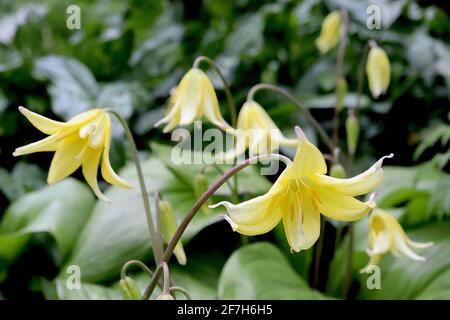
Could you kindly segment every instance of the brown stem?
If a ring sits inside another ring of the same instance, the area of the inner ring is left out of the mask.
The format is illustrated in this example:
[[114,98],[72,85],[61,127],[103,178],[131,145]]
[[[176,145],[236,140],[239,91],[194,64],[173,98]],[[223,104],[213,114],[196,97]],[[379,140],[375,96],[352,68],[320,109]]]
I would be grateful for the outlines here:
[[351,283],[352,278],[352,274],[353,252],[353,247],[354,237],[353,224],[354,223],[350,222],[348,227],[348,231],[349,241],[348,239],[347,265],[343,286],[343,297],[348,298],[349,291]]
[[217,190],[229,179],[241,170],[249,165],[262,159],[271,158],[290,163],[291,160],[279,154],[270,154],[266,155],[258,155],[245,160],[244,162],[236,165],[224,173],[224,175],[214,182],[202,196],[196,201],[175,232],[162,256],[157,268],[148,287],[146,288],[142,300],[148,300],[156,285],[161,263],[167,263],[172,255],[176,245],[192,219],[198,211]]

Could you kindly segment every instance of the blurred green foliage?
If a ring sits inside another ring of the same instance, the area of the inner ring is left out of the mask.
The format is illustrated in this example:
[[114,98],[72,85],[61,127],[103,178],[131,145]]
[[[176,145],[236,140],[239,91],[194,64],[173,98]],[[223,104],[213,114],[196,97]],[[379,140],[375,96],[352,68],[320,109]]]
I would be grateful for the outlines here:
[[[149,141],[169,141],[168,137],[152,126],[163,114],[170,92],[198,55],[208,55],[220,65],[239,105],[243,103],[248,89],[258,82],[274,83],[285,87],[303,101],[326,129],[330,131],[334,105],[336,49],[321,57],[314,43],[319,33],[322,20],[329,11],[339,8],[348,10],[350,17],[349,40],[344,67],[348,88],[342,107],[355,107],[357,74],[365,43],[372,38],[388,53],[392,67],[391,84],[387,94],[374,102],[365,83],[360,115],[361,137],[356,156],[357,169],[365,168],[376,158],[394,151],[396,157],[389,163],[400,166],[385,174],[389,182],[380,189],[382,206],[403,208],[402,223],[410,228],[426,228],[450,216],[449,177],[441,171],[449,169],[450,55],[450,16],[438,1],[405,1],[300,0],[267,1],[245,0],[144,1],[134,0],[65,0],[17,1],[0,0],[0,220],[0,294],[7,298],[27,296],[67,299],[72,298],[118,298],[118,270],[125,259],[149,257],[149,246],[145,239],[146,231],[139,219],[139,198],[111,187],[107,192],[121,194],[131,208],[109,207],[97,203],[93,210],[70,208],[66,220],[75,215],[82,231],[75,244],[71,234],[63,237],[65,225],[55,212],[53,199],[33,209],[34,215],[14,227],[8,227],[9,221],[17,222],[32,198],[53,191],[44,187],[50,156],[41,154],[16,159],[11,156],[14,148],[40,138],[33,127],[16,111],[20,104],[51,118],[66,120],[75,114],[93,107],[112,107],[128,120],[135,134],[139,148],[149,152]],[[253,298],[298,298],[323,296],[307,288],[312,251],[292,256],[275,232],[259,238],[279,244],[279,249],[270,244],[253,244],[235,252],[222,270],[225,261],[239,245],[239,240],[224,223],[210,226],[214,219],[206,215],[200,219],[188,237],[188,267],[174,272],[174,279],[193,290],[194,297]],[[151,182],[159,181],[166,197],[176,202],[177,215],[180,219],[195,199],[189,182],[199,168],[177,169],[169,164],[163,147],[153,144]],[[292,125],[299,124],[312,132],[295,106],[270,93],[260,93],[256,98],[288,136],[293,136]],[[69,261],[92,267],[85,274],[83,292],[69,292],[64,287],[65,264]],[[292,289],[277,289],[280,279],[267,277],[258,265],[245,263],[255,255],[263,262],[271,251],[280,261],[274,262],[272,274],[282,272],[290,276]],[[113,166],[118,169],[127,163],[127,147],[120,130],[116,129],[112,155]],[[366,7],[375,2],[383,7],[383,30],[368,30]],[[77,4],[81,11],[81,30],[71,30],[66,27],[67,6]],[[209,70],[226,119],[228,114],[221,82],[213,70]],[[330,295],[339,297],[339,277],[327,284],[325,272],[321,286]],[[441,297],[433,291],[422,293],[415,289],[398,297]],[[264,191],[269,181],[258,179],[259,190],[249,189],[247,194],[257,194]],[[236,275],[236,268],[250,275],[244,285]],[[343,263],[338,253],[331,265],[339,270]],[[360,298],[394,297],[361,292]],[[423,167],[432,170],[428,180],[418,173]],[[450,265],[439,261],[438,267],[449,275]],[[205,257],[191,258],[214,251],[216,256],[206,261]],[[345,131],[342,127],[340,146],[345,149]],[[250,185],[259,178],[254,173],[247,176]],[[433,256],[439,253],[430,253],[428,264],[433,271]],[[444,235],[448,245],[450,234],[447,223]],[[243,285],[253,293],[248,295],[239,290]],[[138,274],[138,283],[145,285],[145,277]],[[395,273],[407,266],[394,264]],[[88,197],[83,189],[77,195]],[[70,179],[67,183],[82,188]],[[419,161],[427,164],[412,167]],[[217,235],[224,236],[218,245]],[[30,260],[35,261],[32,269],[28,264]],[[347,114],[342,112],[342,124]],[[10,245],[13,237],[17,246]]]

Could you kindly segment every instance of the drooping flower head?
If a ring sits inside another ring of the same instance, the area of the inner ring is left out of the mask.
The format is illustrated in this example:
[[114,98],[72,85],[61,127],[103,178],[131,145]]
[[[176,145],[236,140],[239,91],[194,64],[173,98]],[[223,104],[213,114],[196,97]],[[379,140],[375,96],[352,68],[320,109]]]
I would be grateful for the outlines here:
[[163,130],[164,133],[170,132],[178,125],[188,125],[204,116],[213,124],[225,130],[232,130],[232,128],[223,118],[220,112],[218,101],[213,85],[205,73],[201,70],[197,68],[192,68],[184,75],[176,89],[172,92],[167,113],[165,117],[158,121],[154,126],[159,126],[160,124],[167,123]]
[[321,32],[319,38],[315,40],[316,45],[321,53],[324,54],[335,47],[338,43],[341,38],[343,25],[342,20],[341,13],[338,11],[333,11],[327,15],[322,24]]
[[368,82],[371,93],[374,98],[378,98],[382,94],[386,92],[389,86],[391,72],[390,63],[387,55],[383,49],[377,46],[371,48],[368,55],[366,67],[366,71],[368,79]]
[[297,139],[289,139],[284,136],[281,131],[262,107],[256,101],[246,101],[242,107],[239,113],[237,121],[237,127],[234,134],[236,138],[236,144],[234,149],[224,154],[224,158],[227,160],[235,158],[244,153],[246,149],[250,149],[251,155],[270,153],[282,146],[297,147]]
[[49,170],[47,182],[51,184],[55,183],[74,173],[81,165],[83,174],[87,182],[98,198],[109,201],[102,193],[99,188],[97,178],[98,169],[101,161],[101,172],[104,179],[111,184],[126,188],[132,188],[132,185],[119,177],[114,171],[111,166],[109,158],[109,154],[111,143],[111,122],[109,114],[105,110],[99,109],[95,109],[81,113],[67,122],[60,122],[49,119],[31,111],[23,107],[19,107],[19,110],[36,128],[49,136],[43,139],[25,146],[17,148],[12,155],[17,156],[38,152],[55,152]]
[[288,242],[292,250],[296,252],[310,248],[318,239],[320,232],[320,214],[339,221],[354,221],[368,214],[374,205],[372,195],[367,203],[357,200],[355,196],[366,194],[373,190],[382,180],[383,174],[381,166],[384,157],[363,173],[350,179],[343,179],[326,176],[327,167],[323,156],[317,148],[309,142],[301,129],[297,127],[298,147],[294,160],[287,167],[266,194],[235,205],[225,201],[212,206],[225,205],[230,216],[226,218],[236,232],[247,235],[256,235],[265,233],[271,230],[282,220]]
[[370,260],[367,266],[360,271],[364,272],[370,268],[370,266],[378,264],[382,255],[389,252],[398,257],[403,256],[415,261],[425,261],[425,258],[415,253],[412,249],[420,249],[427,248],[433,245],[432,241],[423,243],[413,241],[408,238],[402,227],[399,223],[392,215],[385,211],[375,207],[369,219],[369,237],[370,249],[367,250]]

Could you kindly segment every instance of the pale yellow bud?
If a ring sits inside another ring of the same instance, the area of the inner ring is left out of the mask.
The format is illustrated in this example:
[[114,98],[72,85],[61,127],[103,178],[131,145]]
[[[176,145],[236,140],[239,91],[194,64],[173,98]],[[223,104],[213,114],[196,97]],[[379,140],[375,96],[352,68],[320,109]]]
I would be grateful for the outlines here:
[[158,296],[157,299],[158,300],[174,300],[174,297],[172,295],[168,294],[162,294]]
[[358,119],[352,114],[351,114],[347,117],[345,125],[346,126],[347,142],[348,152],[353,155],[355,154],[359,138],[359,131],[360,131]]
[[139,289],[137,285],[133,279],[127,276],[126,278],[120,280],[120,289],[122,296],[124,300],[140,300],[141,298],[141,294]]
[[341,38],[343,24],[341,15],[339,11],[334,11],[327,15],[322,24],[321,32],[319,38],[315,41],[316,45],[322,54],[324,54],[335,47],[338,43]]
[[[177,224],[176,219],[171,206],[169,202],[162,200],[159,202],[160,216],[160,225],[161,235],[165,243],[168,243],[173,236],[177,228]],[[174,250],[174,254],[178,261],[181,265],[185,265],[187,260],[182,244],[180,240],[177,244]]]
[[368,79],[369,86],[371,93],[374,98],[378,98],[380,95],[385,93],[389,87],[391,70],[390,65],[389,59],[384,50],[378,47],[374,47],[370,49],[368,56],[366,67],[366,71]]

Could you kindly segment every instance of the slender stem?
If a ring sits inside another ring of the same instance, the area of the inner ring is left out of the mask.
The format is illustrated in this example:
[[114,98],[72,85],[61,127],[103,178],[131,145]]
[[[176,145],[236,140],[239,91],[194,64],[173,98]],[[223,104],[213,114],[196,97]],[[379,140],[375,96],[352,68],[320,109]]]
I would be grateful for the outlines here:
[[170,294],[170,275],[169,268],[166,262],[161,262],[161,264],[163,272],[163,289],[162,294]]
[[139,267],[146,273],[151,277],[153,277],[153,271],[142,262],[138,260],[128,260],[123,266],[121,270],[121,278],[124,279],[127,275],[128,268],[135,265]]
[[341,43],[340,41],[338,52],[335,69],[335,82],[336,90],[335,88],[336,98],[336,107],[335,105],[333,120],[332,119],[333,127],[332,140],[334,148],[338,146],[339,131],[340,121],[340,113],[341,109],[338,105],[339,96],[338,87],[339,82],[342,77],[345,58],[345,52],[347,44],[347,37],[349,20],[348,19],[348,14],[346,10],[341,10],[341,14],[343,22],[343,25],[341,37]]
[[271,84],[261,83],[252,87],[249,91],[247,97],[247,101],[251,101],[254,100],[254,96],[258,90],[268,90],[273,91],[281,95],[295,104],[305,115],[307,119],[313,126],[319,134],[322,140],[332,152],[333,146],[331,140],[329,136],[322,127],[317,120],[313,117],[308,108],[305,107],[299,100],[286,90]]
[[236,127],[237,119],[237,115],[236,106],[235,102],[231,93],[230,87],[227,80],[225,78],[223,74],[218,66],[213,60],[208,57],[204,56],[200,56],[195,59],[195,60],[193,64],[193,68],[198,68],[201,62],[205,62],[207,63],[214,69],[221,79],[224,85],[224,91],[225,91],[229,107],[230,114],[231,118],[231,122],[233,127]]
[[[180,224],[175,232],[161,258],[159,265],[163,262],[168,262],[178,242],[192,219],[198,211],[217,190],[230,178],[249,165],[263,159],[272,159],[282,161],[288,164],[292,163],[290,159],[280,154],[269,154],[267,155],[260,155],[252,157],[239,164],[236,165],[227,171],[209,187],[207,191],[195,202],[188,213]],[[149,285],[146,289],[143,296],[143,300],[148,300],[155,287],[159,268],[157,268]]]
[[151,242],[154,257],[156,264],[160,259],[162,252],[163,248],[161,240],[157,238],[156,233],[155,227],[153,221],[149,202],[147,190],[139,157],[137,148],[132,134],[130,129],[128,125],[121,115],[116,111],[111,109],[107,109],[107,111],[115,116],[118,120],[124,129],[128,141],[131,147],[132,154],[135,164],[139,182],[143,202],[149,230]]
[[354,232],[353,227],[353,223],[351,222],[350,221],[348,228],[348,233],[349,239],[348,243],[347,264],[343,287],[343,296],[348,299],[348,295],[351,283],[352,275],[353,252]]
[[155,225],[156,223],[155,229],[156,227],[156,236],[161,242],[162,243],[163,242],[161,232],[161,221],[160,202],[160,197],[161,199],[160,193],[159,191],[155,191],[155,202],[156,218]]
[[370,50],[371,46],[372,40],[369,40],[366,44],[364,48],[363,57],[360,63],[358,68],[357,89],[357,93],[355,105],[354,109],[349,111],[352,113],[356,116],[357,116],[361,103],[363,87],[364,85],[364,73],[365,67],[367,60],[368,54]]
[[177,286],[174,286],[170,288],[170,292],[174,297],[174,294],[175,292],[179,292],[183,294],[186,298],[188,300],[192,300],[192,298],[188,291],[185,289],[181,287]]
[[[230,113],[232,126],[236,129],[237,123],[237,113],[236,104],[233,97],[231,93],[230,86],[228,82],[221,71],[219,67],[213,60],[208,57],[204,56],[200,56],[195,59],[193,66],[194,68],[198,68],[201,62],[206,62],[214,69],[221,79],[224,85],[224,89],[226,94],[227,99]],[[235,186],[235,191],[238,199],[239,198],[238,185],[238,180],[237,176],[234,176],[234,180],[233,182]]]
[[317,289],[319,285],[320,266],[322,254],[324,241],[324,233],[326,222],[324,217],[322,217],[321,222],[321,226],[320,228],[321,230],[316,250],[315,258],[314,271],[314,276],[313,287]]

